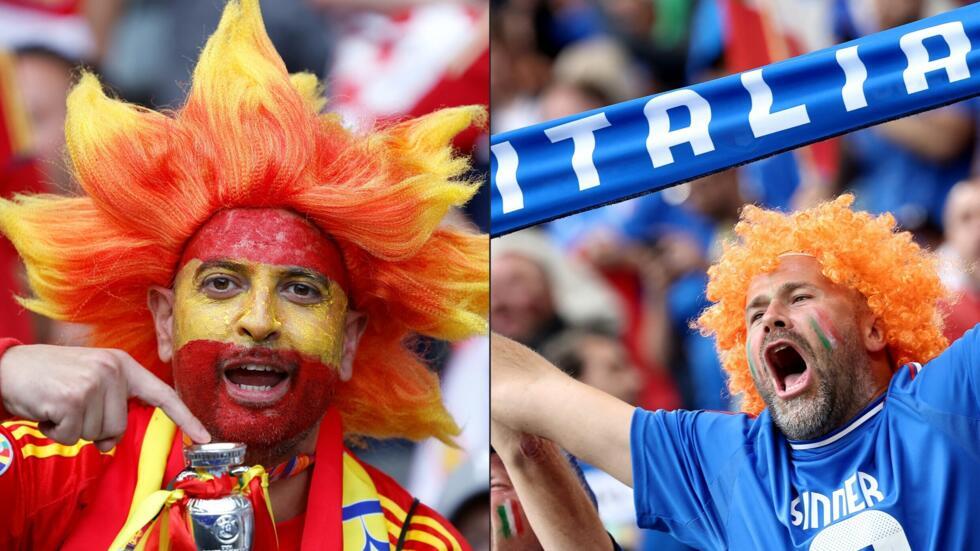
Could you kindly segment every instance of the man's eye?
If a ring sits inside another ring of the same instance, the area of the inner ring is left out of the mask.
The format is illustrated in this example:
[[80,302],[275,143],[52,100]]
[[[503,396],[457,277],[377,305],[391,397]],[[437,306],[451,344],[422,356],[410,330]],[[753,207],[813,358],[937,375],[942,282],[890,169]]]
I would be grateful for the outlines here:
[[763,315],[762,312],[755,312],[755,313],[751,315],[750,320],[751,324],[757,321],[762,318]]
[[210,291],[222,294],[226,294],[237,289],[237,283],[232,278],[225,276],[213,276],[203,281],[202,288],[206,291]]
[[303,283],[296,282],[288,284],[285,288],[285,291],[291,296],[300,300],[309,302],[314,301],[318,301],[321,297],[321,293],[315,286]]
[[803,301],[812,298],[811,296],[807,295],[798,295],[793,298],[792,302],[795,304]]

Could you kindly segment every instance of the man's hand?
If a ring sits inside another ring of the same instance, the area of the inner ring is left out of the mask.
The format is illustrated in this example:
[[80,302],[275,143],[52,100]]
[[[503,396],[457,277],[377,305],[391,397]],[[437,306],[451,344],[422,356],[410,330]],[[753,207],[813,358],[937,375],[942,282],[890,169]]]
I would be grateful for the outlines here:
[[117,444],[126,427],[128,397],[137,397],[152,406],[159,407],[195,442],[203,443],[211,440],[208,432],[177,396],[175,391],[134,360],[130,355],[120,350],[42,345],[23,345],[10,348],[0,359],[0,396],[7,411],[14,415],[39,422],[39,429],[49,438],[65,445],[73,445],[81,438],[95,442],[100,451],[107,451]]

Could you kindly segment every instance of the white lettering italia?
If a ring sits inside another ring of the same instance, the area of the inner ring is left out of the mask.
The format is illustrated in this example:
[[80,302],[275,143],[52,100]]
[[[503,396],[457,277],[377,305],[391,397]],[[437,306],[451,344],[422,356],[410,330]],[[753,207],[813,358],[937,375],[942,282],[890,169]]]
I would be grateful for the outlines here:
[[852,46],[837,50],[835,57],[840,67],[844,70],[846,79],[841,94],[845,108],[848,112],[867,107],[868,103],[864,91],[864,84],[867,78],[867,70],[858,54],[858,46]]
[[491,152],[497,158],[498,166],[495,182],[502,199],[502,208],[504,214],[525,208],[524,203],[523,193],[518,183],[517,174],[519,159],[517,154],[511,143],[506,141],[491,146]]
[[594,163],[595,137],[594,133],[598,130],[611,126],[603,112],[591,116],[569,122],[561,125],[546,129],[545,133],[552,143],[564,140],[571,139],[573,144],[572,166],[577,178],[580,190],[588,189],[599,185],[599,177]]
[[[634,127],[646,122],[645,147],[654,171],[675,164],[675,152],[688,146],[695,157],[716,155],[716,142],[735,149],[721,153],[734,153],[733,162],[743,162],[773,151],[769,147],[762,149],[736,135],[745,120],[753,133],[747,140],[760,139],[806,125],[820,121],[823,110],[834,107],[827,101],[841,103],[846,112],[859,112],[870,107],[876,96],[867,97],[866,90],[888,85],[888,79],[869,80],[869,74],[875,74],[864,64],[877,58],[869,53],[865,61],[859,55],[859,46],[848,46],[829,51],[844,77],[838,95],[832,90],[815,90],[796,100],[780,89],[780,83],[764,80],[763,69],[746,70],[738,79],[750,100],[747,113],[712,113],[718,106],[709,101],[707,90],[720,91],[719,98],[731,98],[734,91],[721,84],[675,90],[651,97],[643,103],[642,113],[623,113],[614,118],[600,112],[540,130],[543,136],[514,137],[490,146],[496,167],[493,183],[500,195],[502,214],[516,213],[526,208],[525,183],[518,182],[518,165],[523,177],[551,186],[552,173],[574,173],[578,189],[568,188],[568,195],[601,187],[605,169],[622,177],[623,170],[619,162],[638,152],[640,134],[615,132],[620,124]],[[908,32],[899,37],[898,45],[907,63],[901,75],[908,95],[916,94],[930,89],[928,78],[943,77],[952,84],[972,77],[967,58],[973,48],[962,21],[951,21]],[[555,159],[545,145],[571,140],[573,152],[568,162],[571,171],[555,170]],[[931,60],[925,44],[931,40],[943,40],[948,47],[948,54]],[[671,126],[672,110],[687,110],[690,122],[684,127]],[[610,153],[597,163],[594,154],[604,139],[614,140],[613,146],[602,150]],[[702,169],[694,164],[686,176],[695,177],[720,167],[716,164]],[[534,156],[525,159],[521,149],[526,144],[539,144]],[[774,99],[778,95],[790,106],[774,110]],[[718,117],[713,129],[727,133],[723,136],[711,136],[712,116]],[[829,68],[813,61],[815,75]],[[534,197],[554,198],[553,194],[535,190]],[[635,179],[641,181],[650,175],[637,173]],[[822,502],[815,498],[818,511],[822,516]],[[606,202],[617,198],[601,197]],[[807,76],[794,74],[796,80]]]
[[[711,120],[711,108],[709,103],[695,91],[688,89],[682,89],[656,96],[647,102],[643,111],[648,121],[649,131],[646,143],[648,152],[654,167],[658,168],[675,162],[670,148],[688,142],[696,156],[715,150],[709,132],[709,124]],[[688,109],[690,116],[690,125],[684,128],[670,130],[669,110],[682,107]]]
[[[900,46],[907,58],[909,64],[903,74],[907,92],[911,94],[923,91],[928,89],[926,75],[932,71],[944,70],[950,83],[969,78],[970,74],[966,56],[971,51],[971,43],[965,32],[962,22],[957,21],[926,28],[903,35],[900,40]],[[951,52],[945,57],[931,60],[923,42],[929,37],[943,37]]]
[[805,491],[791,502],[790,512],[792,524],[803,529],[821,528],[835,522],[839,519],[871,507],[885,499],[879,488],[878,481],[871,475],[859,471],[843,482],[842,486],[828,495],[817,492]]
[[742,85],[749,93],[751,97],[751,107],[749,115],[749,120],[753,135],[757,138],[783,131],[809,123],[810,119],[805,105],[801,104],[775,112],[771,111],[774,102],[772,90],[763,78],[762,68],[742,73],[741,78]]

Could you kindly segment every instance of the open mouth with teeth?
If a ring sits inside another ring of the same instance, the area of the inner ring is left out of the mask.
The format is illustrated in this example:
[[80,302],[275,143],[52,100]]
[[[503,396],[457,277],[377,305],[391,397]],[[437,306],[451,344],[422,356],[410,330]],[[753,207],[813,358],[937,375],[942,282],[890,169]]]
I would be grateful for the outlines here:
[[224,378],[229,394],[237,401],[245,405],[265,405],[276,401],[288,391],[291,372],[282,366],[255,362],[256,363],[237,363],[227,366],[223,372]]
[[778,396],[784,399],[793,397],[803,392],[806,388],[810,380],[810,371],[804,357],[794,344],[788,341],[779,341],[770,345],[766,348],[764,356],[774,383],[775,389]]

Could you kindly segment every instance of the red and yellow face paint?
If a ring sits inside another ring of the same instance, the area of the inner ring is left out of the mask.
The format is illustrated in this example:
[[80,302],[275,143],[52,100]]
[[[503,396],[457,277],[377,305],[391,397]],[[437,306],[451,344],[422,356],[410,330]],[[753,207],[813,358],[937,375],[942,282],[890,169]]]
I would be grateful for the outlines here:
[[265,447],[285,444],[308,433],[329,406],[343,355],[348,300],[344,290],[346,275],[337,247],[306,220],[290,212],[277,209],[240,209],[220,211],[190,240],[174,283],[174,377],[177,390],[192,412],[199,417],[215,438]]
[[175,347],[179,349],[191,341],[206,340],[250,346],[259,344],[278,349],[289,349],[318,360],[326,365],[337,366],[341,360],[345,314],[348,306],[346,294],[336,282],[317,278],[314,273],[292,267],[241,260],[204,262],[194,258],[182,268],[175,281]]

